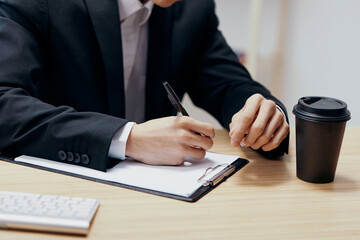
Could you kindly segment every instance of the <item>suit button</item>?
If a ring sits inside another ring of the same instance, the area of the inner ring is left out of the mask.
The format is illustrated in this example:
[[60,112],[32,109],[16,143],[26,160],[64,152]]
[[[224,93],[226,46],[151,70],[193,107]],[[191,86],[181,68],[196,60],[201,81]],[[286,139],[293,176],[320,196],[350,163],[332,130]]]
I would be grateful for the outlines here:
[[83,154],[81,157],[81,163],[85,165],[87,165],[90,161],[90,160],[87,154]]
[[72,152],[67,152],[67,161],[72,162],[74,160],[74,156]]
[[65,151],[61,150],[58,152],[58,159],[62,161],[66,160],[67,157]]
[[76,163],[80,163],[81,159],[80,154],[76,153],[74,155],[74,162]]

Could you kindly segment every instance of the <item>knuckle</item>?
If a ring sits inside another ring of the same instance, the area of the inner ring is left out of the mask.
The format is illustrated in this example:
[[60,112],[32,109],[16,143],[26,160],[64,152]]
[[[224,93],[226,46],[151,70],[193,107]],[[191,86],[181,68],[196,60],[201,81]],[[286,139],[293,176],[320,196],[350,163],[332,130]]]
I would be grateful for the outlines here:
[[183,142],[190,142],[192,139],[193,138],[191,134],[186,131],[184,131],[180,134],[180,138],[181,138]]
[[200,151],[199,150],[198,158],[200,159],[204,159],[206,155],[206,151],[204,150]]
[[250,124],[252,121],[252,117],[249,115],[243,115],[242,118],[242,122],[245,124]]
[[263,145],[269,142],[271,138],[271,137],[267,135],[264,135],[259,138],[259,142]]
[[261,102],[265,100],[265,98],[263,97],[264,96],[259,93],[256,93],[255,96],[255,98],[257,102]]
[[281,125],[285,122],[284,117],[282,113],[278,112],[276,115],[276,118],[277,122],[281,124]]
[[214,127],[210,124],[206,124],[204,128],[204,129],[206,132],[207,133],[211,133],[211,134],[215,131]]
[[286,123],[285,126],[286,133],[288,133],[290,131],[290,127],[288,123]]
[[272,145],[271,147],[270,144],[267,145],[262,147],[263,150],[265,151],[269,151],[273,149]]
[[284,134],[283,138],[285,138],[290,130],[290,127],[288,123],[284,121],[281,128],[283,128],[283,136]]
[[263,132],[264,130],[264,125],[260,124],[254,124],[252,127],[252,131],[253,131],[258,134]]
[[213,147],[214,143],[212,139],[210,139],[209,149]]
[[260,101],[264,99],[264,98],[261,94],[257,93],[253,95],[253,98],[257,100],[258,101]]
[[260,144],[257,140],[257,142],[251,145],[250,147],[255,150],[259,149],[262,145],[263,144]]
[[182,116],[178,118],[177,123],[178,127],[181,128],[185,128],[187,125],[189,121],[189,118],[185,116]]
[[245,135],[246,131],[239,128],[235,129],[232,136],[235,137],[237,137]]
[[262,149],[265,151],[270,151],[274,149],[280,145],[280,143],[278,144],[277,145],[276,140],[273,140],[263,146]]
[[181,118],[179,118],[181,119],[177,121],[177,126],[180,128],[185,128],[186,124],[185,120]]
[[256,146],[252,146],[250,147],[254,150],[258,150],[260,148]]
[[206,149],[204,150],[207,150],[213,147],[213,143],[212,139],[208,139],[206,145]]
[[271,111],[275,112],[276,110],[276,106],[275,102],[274,102],[271,100],[266,100],[266,104]]
[[212,133],[216,131],[215,130],[214,126],[213,126],[209,124],[208,129],[208,131]]
[[281,142],[279,139],[274,139],[271,143],[272,148],[275,148],[279,146]]
[[239,115],[239,112],[237,113],[232,116],[232,120],[230,121],[234,122],[238,119]]

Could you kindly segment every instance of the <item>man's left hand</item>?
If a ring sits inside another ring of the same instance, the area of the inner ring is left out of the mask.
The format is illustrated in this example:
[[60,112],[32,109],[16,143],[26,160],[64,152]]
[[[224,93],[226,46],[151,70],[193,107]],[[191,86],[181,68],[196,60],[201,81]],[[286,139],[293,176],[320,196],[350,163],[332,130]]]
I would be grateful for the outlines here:
[[289,126],[284,117],[283,113],[278,109],[273,101],[265,99],[261,94],[255,94],[247,99],[244,107],[234,115],[229,127],[230,129],[231,145],[234,146],[250,147],[256,150],[261,148],[265,151],[269,151],[274,149],[279,146],[281,142],[285,139],[289,131]]

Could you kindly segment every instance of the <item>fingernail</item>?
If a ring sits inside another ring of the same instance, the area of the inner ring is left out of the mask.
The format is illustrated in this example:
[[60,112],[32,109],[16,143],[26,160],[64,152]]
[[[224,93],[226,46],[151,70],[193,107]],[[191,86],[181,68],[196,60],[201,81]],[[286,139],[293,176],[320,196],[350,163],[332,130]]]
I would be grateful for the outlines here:
[[247,147],[247,146],[244,141],[243,139],[240,143],[240,146],[243,147]]

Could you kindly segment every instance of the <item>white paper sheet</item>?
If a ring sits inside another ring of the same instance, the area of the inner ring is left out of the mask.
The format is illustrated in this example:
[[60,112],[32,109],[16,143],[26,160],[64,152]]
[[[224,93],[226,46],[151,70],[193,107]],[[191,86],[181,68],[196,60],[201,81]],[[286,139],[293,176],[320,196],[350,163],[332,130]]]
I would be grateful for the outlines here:
[[239,157],[235,156],[207,152],[205,159],[202,160],[188,159],[180,166],[156,166],[148,165],[132,160],[124,160],[111,169],[106,172],[95,170],[80,166],[43,159],[23,155],[15,159],[15,161],[24,162],[53,169],[69,172],[85,176],[89,176],[95,178],[153,190],[188,197],[192,195],[195,191],[201,187],[203,183],[197,181],[205,172],[207,168],[223,165],[215,170],[219,172],[224,169],[228,165],[235,161]]

